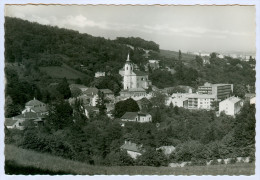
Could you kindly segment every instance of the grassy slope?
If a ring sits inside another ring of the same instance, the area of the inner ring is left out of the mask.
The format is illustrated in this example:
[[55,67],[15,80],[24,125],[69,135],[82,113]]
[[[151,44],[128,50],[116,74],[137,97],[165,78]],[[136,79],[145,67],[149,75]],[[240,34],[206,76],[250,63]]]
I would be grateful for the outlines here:
[[11,145],[5,145],[5,151],[6,165],[5,169],[7,174],[68,174],[91,175],[99,174],[110,175],[173,175],[253,175],[255,167],[253,163],[249,164],[243,163],[245,164],[222,165],[206,166],[194,166],[181,168],[161,167],[152,167],[142,166],[144,167],[133,166],[125,167],[127,166],[117,167],[118,166],[111,167],[97,166],[93,166],[83,163],[65,159],[46,154],[39,153],[34,151],[22,149]]
[[[164,50],[160,49],[160,54],[161,56],[165,56],[166,58],[170,58],[175,57],[173,58],[178,59],[179,54],[180,53],[176,51]],[[182,59],[186,61],[194,60],[195,59],[195,55],[192,54],[182,53]]]
[[44,67],[40,67],[40,70],[45,72],[50,76],[55,79],[60,79],[66,77],[68,79],[72,79],[83,78],[87,76],[83,73],[76,70],[72,68],[67,65],[63,64],[63,65],[59,67],[57,66]]

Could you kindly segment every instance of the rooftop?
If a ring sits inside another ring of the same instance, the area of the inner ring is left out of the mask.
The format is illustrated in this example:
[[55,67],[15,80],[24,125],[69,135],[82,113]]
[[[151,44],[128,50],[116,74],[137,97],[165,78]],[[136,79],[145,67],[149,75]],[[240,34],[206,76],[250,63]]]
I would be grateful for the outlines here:
[[35,107],[31,108],[34,112],[38,113],[47,112],[47,107],[45,106],[41,106],[39,107]]
[[101,89],[99,90],[105,94],[113,94],[113,92],[109,89]]
[[132,71],[138,76],[145,76],[149,74],[146,73],[141,71],[135,70]]
[[34,98],[35,99],[31,100],[24,105],[26,106],[44,106],[46,105],[42,102]]
[[18,120],[13,120],[9,118],[6,118],[5,121],[5,126],[11,126],[15,124]]
[[80,84],[70,84],[69,87],[72,88],[88,88],[84,85]]
[[123,119],[129,119],[133,120],[137,117],[135,116],[138,116],[138,112],[127,112],[120,118]]
[[23,114],[21,114],[14,117],[16,119],[34,119],[42,117],[45,117],[43,116],[33,112],[26,112]]
[[234,104],[240,101],[241,101],[241,99],[237,97],[231,96],[233,97],[230,97],[222,101],[222,102],[227,101],[229,101]]
[[95,88],[88,88],[85,92],[84,90],[84,94],[89,95],[94,95],[98,94],[98,89],[94,87]]
[[142,88],[132,88],[130,89],[123,90],[120,92],[147,92]]
[[135,143],[132,143],[128,141],[120,147],[122,149],[135,152],[141,152],[141,146],[139,146]]

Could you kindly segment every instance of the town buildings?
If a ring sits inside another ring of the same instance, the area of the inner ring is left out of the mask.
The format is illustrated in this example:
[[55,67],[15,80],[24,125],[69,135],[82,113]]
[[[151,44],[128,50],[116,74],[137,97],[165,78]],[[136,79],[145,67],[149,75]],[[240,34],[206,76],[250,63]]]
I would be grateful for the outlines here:
[[227,115],[234,116],[239,113],[243,105],[243,101],[240,98],[232,96],[233,97],[230,97],[224,100],[219,103],[219,113],[223,112]]

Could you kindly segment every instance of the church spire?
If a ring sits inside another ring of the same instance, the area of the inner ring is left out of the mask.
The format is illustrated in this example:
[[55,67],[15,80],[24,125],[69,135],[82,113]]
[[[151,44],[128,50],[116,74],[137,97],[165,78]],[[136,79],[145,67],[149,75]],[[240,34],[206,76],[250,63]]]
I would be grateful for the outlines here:
[[129,57],[129,53],[128,52],[127,61],[130,61]]

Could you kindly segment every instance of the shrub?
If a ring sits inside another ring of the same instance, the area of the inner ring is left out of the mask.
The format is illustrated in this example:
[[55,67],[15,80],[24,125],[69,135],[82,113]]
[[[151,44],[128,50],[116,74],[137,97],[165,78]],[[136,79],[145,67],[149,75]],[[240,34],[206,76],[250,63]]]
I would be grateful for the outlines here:
[[[211,165],[217,165],[218,163],[217,159],[213,159],[211,163]],[[222,160],[224,161],[223,158]]]
[[229,164],[234,164],[238,161],[237,160],[236,158],[231,158],[231,161],[230,159]]

